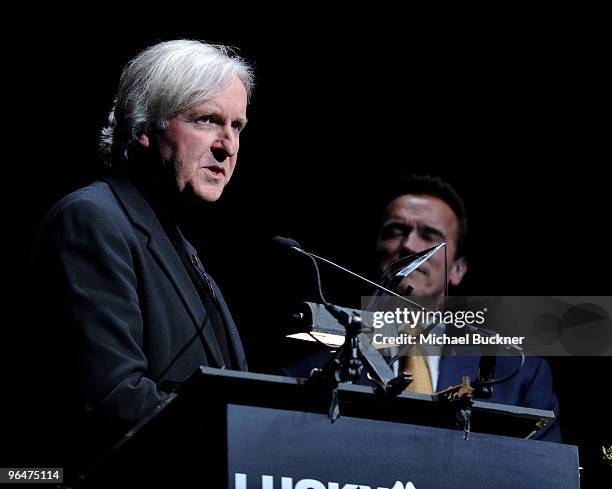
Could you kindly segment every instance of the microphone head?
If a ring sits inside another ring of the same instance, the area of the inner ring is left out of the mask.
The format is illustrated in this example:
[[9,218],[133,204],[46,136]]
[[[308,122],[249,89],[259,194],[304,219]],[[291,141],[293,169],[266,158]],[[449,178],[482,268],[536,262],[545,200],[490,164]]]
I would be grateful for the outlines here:
[[285,247],[301,249],[301,245],[296,241],[290,238],[278,236],[275,236],[272,241],[275,243]]

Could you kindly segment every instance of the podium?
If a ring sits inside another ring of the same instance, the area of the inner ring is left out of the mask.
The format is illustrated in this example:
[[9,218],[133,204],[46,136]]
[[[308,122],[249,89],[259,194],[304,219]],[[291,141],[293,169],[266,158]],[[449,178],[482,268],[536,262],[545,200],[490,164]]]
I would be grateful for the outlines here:
[[553,412],[475,401],[472,408],[472,432],[466,441],[463,431],[455,429],[455,413],[452,406],[435,401],[428,395],[405,393],[392,399],[382,399],[368,386],[342,385],[338,388],[341,417],[332,424],[327,414],[329,403],[327,391],[302,379],[223,370],[201,367],[153,413],[128,433],[90,469],[78,487],[151,487],[233,489],[397,489],[514,488],[562,489],[579,487],[577,447],[524,439],[537,425],[553,418]]

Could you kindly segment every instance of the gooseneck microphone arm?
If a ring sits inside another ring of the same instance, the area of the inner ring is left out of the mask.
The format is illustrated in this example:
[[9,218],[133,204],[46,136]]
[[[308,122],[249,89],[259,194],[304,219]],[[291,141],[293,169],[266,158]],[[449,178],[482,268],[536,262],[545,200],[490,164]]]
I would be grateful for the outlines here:
[[[305,255],[313,259],[317,259],[329,264],[364,281],[375,287],[376,289],[397,297],[402,300],[409,303],[419,308],[422,307],[417,303],[385,287],[362,276],[342,266],[335,263],[328,259],[306,251],[293,239],[278,236],[273,239],[274,242],[290,248],[295,251]],[[326,301],[321,297],[325,306],[326,305]],[[320,280],[319,276],[319,289],[321,289]]]

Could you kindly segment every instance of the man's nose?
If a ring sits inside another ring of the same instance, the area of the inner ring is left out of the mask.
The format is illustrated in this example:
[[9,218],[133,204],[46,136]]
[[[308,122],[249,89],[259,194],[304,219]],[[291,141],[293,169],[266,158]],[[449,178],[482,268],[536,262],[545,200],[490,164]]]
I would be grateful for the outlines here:
[[220,127],[218,136],[212,146],[211,149],[215,158],[218,162],[222,162],[229,157],[233,156],[237,153],[239,145],[238,134],[230,127]]
[[399,252],[399,258],[421,251],[425,249],[423,242],[419,237],[416,231],[412,230],[409,234],[402,239]]

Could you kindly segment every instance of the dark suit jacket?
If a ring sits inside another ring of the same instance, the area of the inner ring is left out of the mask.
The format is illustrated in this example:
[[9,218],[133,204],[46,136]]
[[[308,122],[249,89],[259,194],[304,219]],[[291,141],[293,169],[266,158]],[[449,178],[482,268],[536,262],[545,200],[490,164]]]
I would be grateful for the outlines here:
[[[40,313],[36,329],[41,349],[39,359],[44,358],[45,371],[41,375],[41,391],[54,398],[56,422],[64,423],[70,435],[98,448],[111,442],[154,409],[167,394],[158,387],[163,381],[182,382],[201,365],[223,367],[223,360],[215,339],[209,316],[193,282],[151,206],[125,174],[113,174],[67,196],[52,209],[42,225],[33,248],[33,283],[37,285],[32,304]],[[234,367],[245,371],[246,361],[238,333],[218,286],[207,276],[218,300],[218,309],[226,328],[227,341]],[[189,343],[187,349],[165,375],[159,377],[178,352]],[[195,331],[204,324],[204,328],[199,338]],[[189,256],[196,251],[187,243]]]
[[[506,382],[494,386],[493,395],[489,402],[513,405],[554,411],[558,417],[559,407],[557,399],[553,391],[552,376],[548,362],[538,357],[526,357],[525,364],[516,376]],[[451,386],[460,384],[463,376],[469,376],[472,380],[476,378],[479,364],[479,357],[473,356],[442,356],[440,360],[438,381],[436,391],[441,391]],[[321,350],[307,356],[299,361],[282,369],[286,375],[298,377],[308,377],[313,368],[323,366],[329,357],[329,352]],[[495,378],[501,378],[511,373],[520,364],[520,359],[516,357],[497,357]],[[556,420],[535,434],[532,439],[561,442],[561,434],[559,425]],[[365,375],[359,383],[366,385],[372,385]]]

